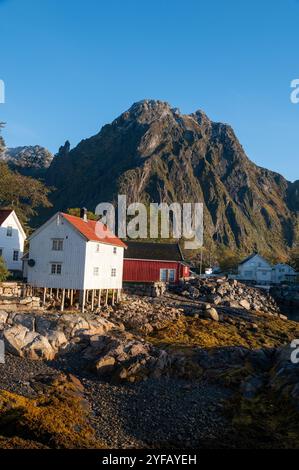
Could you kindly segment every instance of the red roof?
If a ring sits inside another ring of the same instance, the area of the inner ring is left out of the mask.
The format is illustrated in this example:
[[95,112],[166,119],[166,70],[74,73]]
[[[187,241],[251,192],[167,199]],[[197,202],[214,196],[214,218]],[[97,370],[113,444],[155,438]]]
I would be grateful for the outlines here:
[[8,209],[4,209],[0,210],[0,225],[2,225],[2,224],[13,211],[14,210]]
[[82,218],[63,213],[60,214],[89,241],[95,241],[125,248],[127,247],[125,243],[113,234],[105,225],[100,222],[95,221],[91,220],[84,221]]

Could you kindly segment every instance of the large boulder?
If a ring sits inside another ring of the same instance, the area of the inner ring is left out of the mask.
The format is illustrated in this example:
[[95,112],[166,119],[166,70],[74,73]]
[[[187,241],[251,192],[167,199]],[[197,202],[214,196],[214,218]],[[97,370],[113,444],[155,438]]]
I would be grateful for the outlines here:
[[9,315],[8,313],[4,311],[0,311],[0,329],[3,329],[4,328],[7,321]]
[[95,367],[96,371],[99,378],[105,377],[112,373],[113,370],[116,362],[116,359],[113,357],[108,355],[102,358],[100,358],[97,362],[96,360]]
[[19,324],[9,328],[4,331],[3,337],[5,344],[6,350],[11,353],[18,356],[23,356],[22,352],[22,348],[27,344],[27,342],[32,340],[34,336],[29,337],[28,339],[29,329]]
[[35,319],[34,315],[26,314],[17,314],[15,315],[13,320],[14,324],[19,324],[26,327],[27,328],[31,331],[34,331],[35,329]]
[[219,316],[217,310],[214,308],[208,308],[203,311],[203,317],[209,319],[213,320],[218,322],[219,320]]
[[56,350],[52,348],[51,345],[46,337],[38,334],[36,334],[32,341],[26,344],[22,350],[23,356],[35,360],[53,360],[56,354]]
[[39,359],[43,359],[50,360],[55,357],[56,351],[52,347],[46,337],[39,334],[30,330],[21,324],[16,325],[11,327],[4,331],[3,337],[7,351],[15,355],[22,357],[27,357],[34,360]]
[[239,301],[240,306],[245,309],[248,310],[250,310],[251,306],[251,304],[245,299],[243,299]]

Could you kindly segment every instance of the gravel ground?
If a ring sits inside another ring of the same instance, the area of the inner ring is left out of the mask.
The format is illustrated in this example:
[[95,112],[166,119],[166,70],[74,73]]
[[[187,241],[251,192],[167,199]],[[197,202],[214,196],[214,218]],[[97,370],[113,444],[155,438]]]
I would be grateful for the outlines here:
[[6,365],[0,365],[0,388],[28,396],[33,396],[34,392],[29,383],[30,379],[39,373],[50,373],[55,369],[72,372],[81,380],[85,388],[86,397],[91,407],[91,422],[95,429],[100,440],[109,448],[166,448],[187,447],[217,445],[223,436],[230,432],[230,427],[223,416],[221,400],[227,396],[227,391],[208,383],[194,383],[171,379],[148,380],[139,384],[125,385],[113,385],[99,381],[87,372],[73,365],[81,362],[75,358],[49,363],[29,360],[12,356],[6,354]]

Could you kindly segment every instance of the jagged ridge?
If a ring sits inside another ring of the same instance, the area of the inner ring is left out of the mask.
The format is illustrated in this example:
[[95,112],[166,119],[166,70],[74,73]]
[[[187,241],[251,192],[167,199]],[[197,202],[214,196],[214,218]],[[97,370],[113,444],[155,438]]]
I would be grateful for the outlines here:
[[299,205],[298,194],[298,182],[293,184],[278,174],[257,166],[248,159],[232,128],[225,124],[213,122],[201,110],[186,116],[162,101],[145,100],[135,104],[110,124],[104,126],[98,134],[81,142],[71,151],[68,144],[62,148],[47,172],[46,179],[48,184],[57,188],[53,196],[54,209],[85,205],[93,210],[98,202],[114,200],[118,193],[126,193],[129,201],[162,202],[205,202],[205,236],[216,244],[222,244],[245,251],[256,249],[269,254],[283,254],[294,244],[296,237]]

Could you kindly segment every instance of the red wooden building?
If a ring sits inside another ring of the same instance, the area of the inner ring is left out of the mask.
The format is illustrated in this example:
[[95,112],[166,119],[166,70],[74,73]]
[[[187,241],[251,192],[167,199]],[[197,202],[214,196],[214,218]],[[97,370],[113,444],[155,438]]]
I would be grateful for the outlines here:
[[123,282],[157,282],[161,281],[165,282],[176,283],[181,279],[188,278],[190,274],[190,270],[183,257],[182,253],[178,244],[174,243],[154,243],[131,241],[126,241],[127,247],[124,254]]

